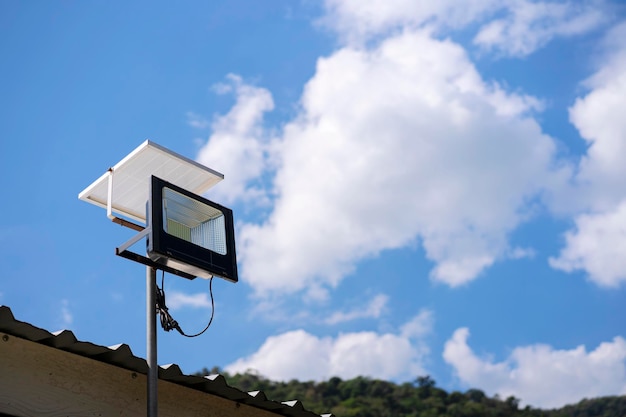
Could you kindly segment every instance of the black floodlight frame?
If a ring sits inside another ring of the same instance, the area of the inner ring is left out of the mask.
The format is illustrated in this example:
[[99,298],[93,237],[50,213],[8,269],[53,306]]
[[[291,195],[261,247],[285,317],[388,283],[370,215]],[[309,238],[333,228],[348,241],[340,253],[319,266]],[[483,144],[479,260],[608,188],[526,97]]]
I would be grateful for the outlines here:
[[[238,282],[233,215],[232,210],[157,177],[151,176],[150,197],[148,201],[148,229],[147,252],[150,259],[163,267],[175,269],[195,277],[209,278],[216,276],[235,283]],[[165,188],[173,191],[198,203],[206,205],[222,213],[224,218],[225,250],[223,254],[199,245],[168,232],[164,226],[166,220],[164,206]]]

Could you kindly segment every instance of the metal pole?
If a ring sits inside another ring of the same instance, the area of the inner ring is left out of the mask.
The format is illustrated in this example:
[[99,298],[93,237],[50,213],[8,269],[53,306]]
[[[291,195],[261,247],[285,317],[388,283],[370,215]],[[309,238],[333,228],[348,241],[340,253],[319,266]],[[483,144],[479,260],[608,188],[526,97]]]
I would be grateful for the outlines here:
[[156,269],[146,266],[146,317],[147,359],[148,366],[147,385],[147,417],[157,417],[158,402],[157,399],[158,374],[157,355],[156,313]]

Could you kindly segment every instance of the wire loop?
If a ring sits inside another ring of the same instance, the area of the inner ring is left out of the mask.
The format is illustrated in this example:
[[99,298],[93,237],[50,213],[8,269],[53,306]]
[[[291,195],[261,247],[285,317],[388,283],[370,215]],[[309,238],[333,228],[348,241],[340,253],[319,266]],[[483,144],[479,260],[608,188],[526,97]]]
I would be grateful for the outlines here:
[[214,316],[215,309],[214,302],[213,292],[212,288],[213,278],[212,276],[209,283],[211,306],[211,314],[209,322],[203,330],[198,333],[191,335],[186,334],[175,319],[170,314],[166,305],[166,298],[164,288],[164,271],[162,271],[162,276],[161,289],[156,285],[156,311],[159,315],[162,328],[168,332],[175,329],[182,335],[190,338],[200,336],[211,326]]

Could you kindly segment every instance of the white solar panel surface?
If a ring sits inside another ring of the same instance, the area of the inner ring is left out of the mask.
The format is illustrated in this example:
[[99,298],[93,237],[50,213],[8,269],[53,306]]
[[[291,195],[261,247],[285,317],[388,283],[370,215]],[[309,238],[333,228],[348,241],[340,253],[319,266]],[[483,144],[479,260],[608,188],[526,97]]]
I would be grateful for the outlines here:
[[149,196],[150,179],[153,175],[196,194],[201,194],[223,179],[223,175],[190,159],[186,158],[146,139],[142,144],[94,182],[79,194],[79,199],[107,209],[109,176],[112,175],[112,197],[111,202],[112,212],[146,223],[146,206]]

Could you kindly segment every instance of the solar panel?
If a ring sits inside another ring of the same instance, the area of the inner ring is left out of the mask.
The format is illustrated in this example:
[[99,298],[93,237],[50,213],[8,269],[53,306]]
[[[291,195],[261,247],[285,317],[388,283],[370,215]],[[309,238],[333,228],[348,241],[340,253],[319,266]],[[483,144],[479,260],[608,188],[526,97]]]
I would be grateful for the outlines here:
[[81,192],[78,197],[82,200],[107,209],[110,203],[111,212],[139,221],[146,223],[146,204],[149,198],[150,180],[153,175],[187,190],[195,194],[202,194],[224,178],[223,174],[169,150],[147,139],[138,147]]

